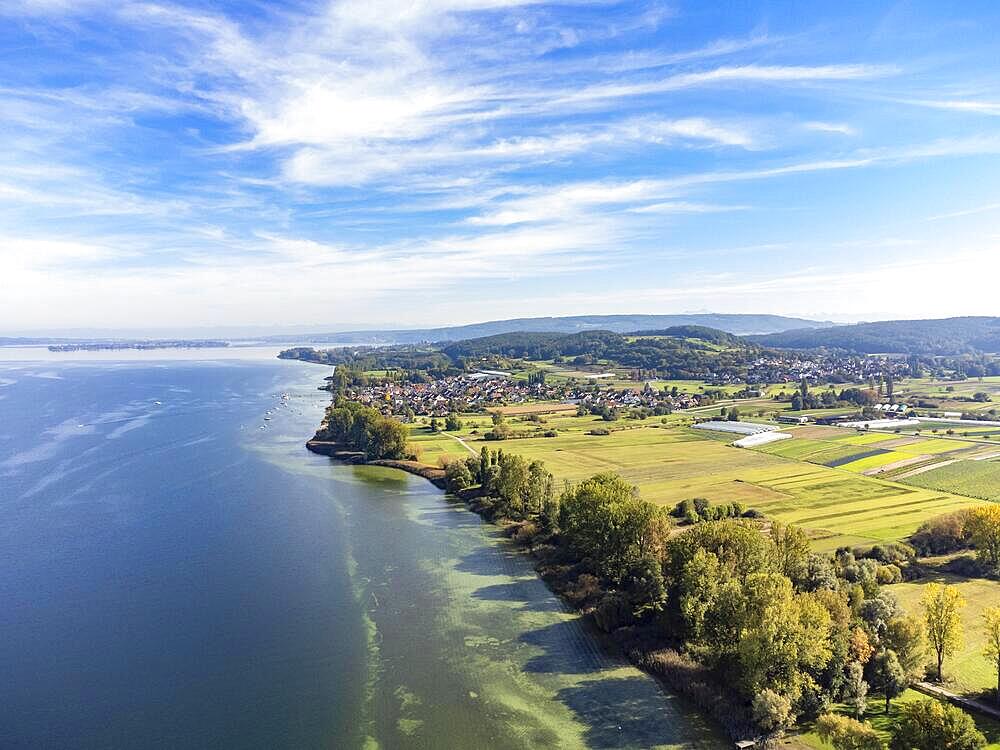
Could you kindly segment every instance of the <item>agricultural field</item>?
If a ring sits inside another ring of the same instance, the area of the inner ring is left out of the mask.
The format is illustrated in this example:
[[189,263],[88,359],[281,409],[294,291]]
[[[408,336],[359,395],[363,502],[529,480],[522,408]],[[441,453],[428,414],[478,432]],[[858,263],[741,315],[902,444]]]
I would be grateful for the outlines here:
[[[786,429],[794,439],[762,446],[756,449],[771,454],[868,475],[885,474],[885,478],[904,476],[915,467],[980,453],[983,447],[980,443],[958,439],[910,436],[880,432],[860,432],[834,427],[812,426]],[[930,488],[951,491],[957,491],[946,485],[936,485]]]
[[951,681],[949,688],[956,692],[967,694],[974,694],[996,687],[996,674],[982,653],[984,642],[981,616],[986,607],[1000,605],[1000,582],[983,579],[968,579],[941,573],[930,578],[888,586],[889,590],[894,593],[903,609],[911,613],[919,613],[924,584],[933,581],[957,586],[968,603],[961,614],[964,632],[962,649],[956,656],[945,660],[944,669],[946,679]]
[[960,460],[905,478],[907,484],[929,489],[938,489],[947,488],[951,491],[971,497],[1000,502],[1000,459],[995,458],[987,460]]
[[[941,411],[986,411],[1000,407],[1000,377],[995,376],[961,381],[935,380],[928,378],[903,380],[897,383],[896,394],[900,401],[912,402],[921,399],[935,403]],[[988,393],[991,399],[988,403],[971,401],[975,393]]]
[[[842,545],[857,545],[903,538],[932,516],[978,503],[974,500],[939,491],[907,486],[766,452],[731,447],[728,440],[717,440],[684,426],[681,415],[637,421],[624,420],[610,424],[592,416],[578,417],[573,414],[542,415],[544,429],[557,429],[558,436],[487,442],[481,436],[491,425],[488,417],[464,418],[463,430],[453,435],[445,433],[430,434],[425,427],[413,427],[413,443],[421,449],[421,461],[431,464],[476,453],[485,445],[543,461],[559,480],[576,481],[601,471],[616,471],[638,486],[645,499],[668,507],[686,498],[704,497],[713,502],[738,501],[781,521],[795,523],[807,529],[818,549],[831,550]],[[604,437],[586,434],[596,426],[617,430]],[[515,429],[527,426],[510,417],[507,422]],[[863,450],[867,447],[846,445],[845,449]]]
[[[935,435],[940,434],[980,440],[989,440],[995,437],[1000,437],[1000,427],[993,425],[985,425],[973,420],[963,420],[959,423],[955,421],[937,421],[922,419],[920,423],[901,427],[901,432],[907,434]],[[1000,416],[996,419],[991,421],[1000,421]]]

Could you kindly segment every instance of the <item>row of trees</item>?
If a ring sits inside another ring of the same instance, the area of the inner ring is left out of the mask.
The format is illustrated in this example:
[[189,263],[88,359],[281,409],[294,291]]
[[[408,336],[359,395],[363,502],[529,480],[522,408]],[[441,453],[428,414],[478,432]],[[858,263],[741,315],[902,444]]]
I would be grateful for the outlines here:
[[529,461],[519,455],[483,447],[478,456],[470,456],[465,460],[452,461],[445,467],[446,487],[450,492],[456,493],[477,485],[480,489],[479,494],[488,500],[490,513],[496,516],[516,520],[536,520],[546,529],[556,528],[559,509],[559,499],[556,494],[554,478],[541,461]]

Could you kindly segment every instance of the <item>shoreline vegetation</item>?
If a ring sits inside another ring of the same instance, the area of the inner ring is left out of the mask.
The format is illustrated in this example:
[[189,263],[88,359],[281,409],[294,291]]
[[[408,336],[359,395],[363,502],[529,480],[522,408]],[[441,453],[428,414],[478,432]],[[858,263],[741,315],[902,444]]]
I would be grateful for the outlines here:
[[[552,592],[593,623],[622,655],[711,720],[734,741],[751,739],[766,748],[782,737],[784,746],[885,748],[884,734],[910,731],[905,723],[927,714],[911,710],[913,692],[934,652],[942,659],[951,654],[947,631],[940,639],[928,626],[954,621],[954,613],[931,617],[932,603],[921,601],[921,611],[904,612],[888,587],[918,568],[912,547],[894,542],[865,551],[840,548],[835,555],[816,554],[803,530],[768,519],[738,503],[717,505],[698,499],[681,502],[673,510],[644,501],[636,488],[614,472],[599,473],[556,490],[554,478],[541,461],[483,446],[479,454],[447,459],[439,467],[421,463],[408,442],[409,428],[379,410],[339,396],[306,448],[341,462],[389,467],[423,477],[499,528],[535,561],[533,567]],[[940,721],[962,727],[973,750],[987,746],[969,715],[948,705]],[[869,690],[882,696],[896,721],[877,730],[865,720]],[[870,745],[845,744],[867,737]]]
[[604,591],[599,579],[584,572],[583,586],[574,587],[567,574],[570,570],[587,567],[585,563],[553,545],[551,537],[537,533],[528,521],[519,522],[492,514],[495,508],[479,485],[455,490],[449,488],[448,471],[407,459],[367,459],[364,453],[333,441],[314,438],[306,442],[307,450],[349,465],[379,466],[403,471],[427,480],[449,497],[462,503],[465,508],[500,528],[522,553],[535,560],[534,569],[549,590],[584,618],[590,615],[603,641],[629,662],[654,678],[662,687],[691,703],[695,709],[709,718],[732,739],[752,736],[759,741],[764,739],[754,730],[751,717],[710,673],[704,666],[675,650],[653,642],[649,633],[638,627],[612,627],[620,621],[634,625],[636,620],[624,609],[618,612],[599,614],[592,602]]

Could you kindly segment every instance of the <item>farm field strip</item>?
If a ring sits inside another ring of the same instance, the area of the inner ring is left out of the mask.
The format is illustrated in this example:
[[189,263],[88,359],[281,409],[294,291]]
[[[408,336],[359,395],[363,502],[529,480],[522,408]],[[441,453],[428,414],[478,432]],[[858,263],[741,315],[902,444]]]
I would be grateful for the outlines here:
[[939,489],[946,486],[951,491],[990,501],[1000,501],[1000,463],[993,461],[958,460],[936,465],[927,470],[906,476],[906,484],[931,489]]

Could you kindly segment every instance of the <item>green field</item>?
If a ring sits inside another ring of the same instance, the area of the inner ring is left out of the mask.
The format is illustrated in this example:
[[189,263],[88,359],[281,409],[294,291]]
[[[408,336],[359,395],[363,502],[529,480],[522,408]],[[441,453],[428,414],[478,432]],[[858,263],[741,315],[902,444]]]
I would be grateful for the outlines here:
[[[978,502],[940,491],[907,486],[764,452],[735,448],[727,444],[737,436],[720,439],[681,426],[683,415],[670,415],[665,425],[658,417],[643,421],[623,420],[607,424],[594,416],[546,415],[541,428],[558,430],[558,437],[520,439],[497,442],[485,442],[480,435],[491,425],[487,417],[466,418],[463,430],[455,436],[428,433],[425,427],[414,427],[413,442],[422,450],[421,461],[433,464],[444,458],[469,456],[469,451],[455,437],[461,437],[475,453],[484,445],[542,460],[559,480],[576,481],[601,471],[616,471],[640,488],[644,499],[668,506],[684,499],[703,496],[713,502],[738,501],[781,521],[796,523],[808,529],[818,549],[899,539],[911,533],[927,518]],[[604,437],[586,434],[594,426],[620,430]],[[507,419],[513,429],[534,428],[533,423]],[[863,452],[869,447],[831,444],[837,449]],[[790,439],[773,445],[795,444]]]
[[906,484],[929,489],[939,489],[946,488],[950,491],[971,497],[1000,502],[1000,461],[992,460],[960,460],[953,463],[915,475],[904,480]]
[[903,608],[909,613],[919,613],[923,585],[932,580],[957,586],[968,603],[962,614],[964,632],[963,647],[957,656],[945,660],[944,669],[946,679],[952,683],[949,687],[956,692],[975,693],[996,687],[996,674],[982,653],[984,642],[981,618],[984,607],[1000,605],[1000,582],[981,579],[966,579],[941,573],[932,578],[894,585],[888,587],[896,596]]

